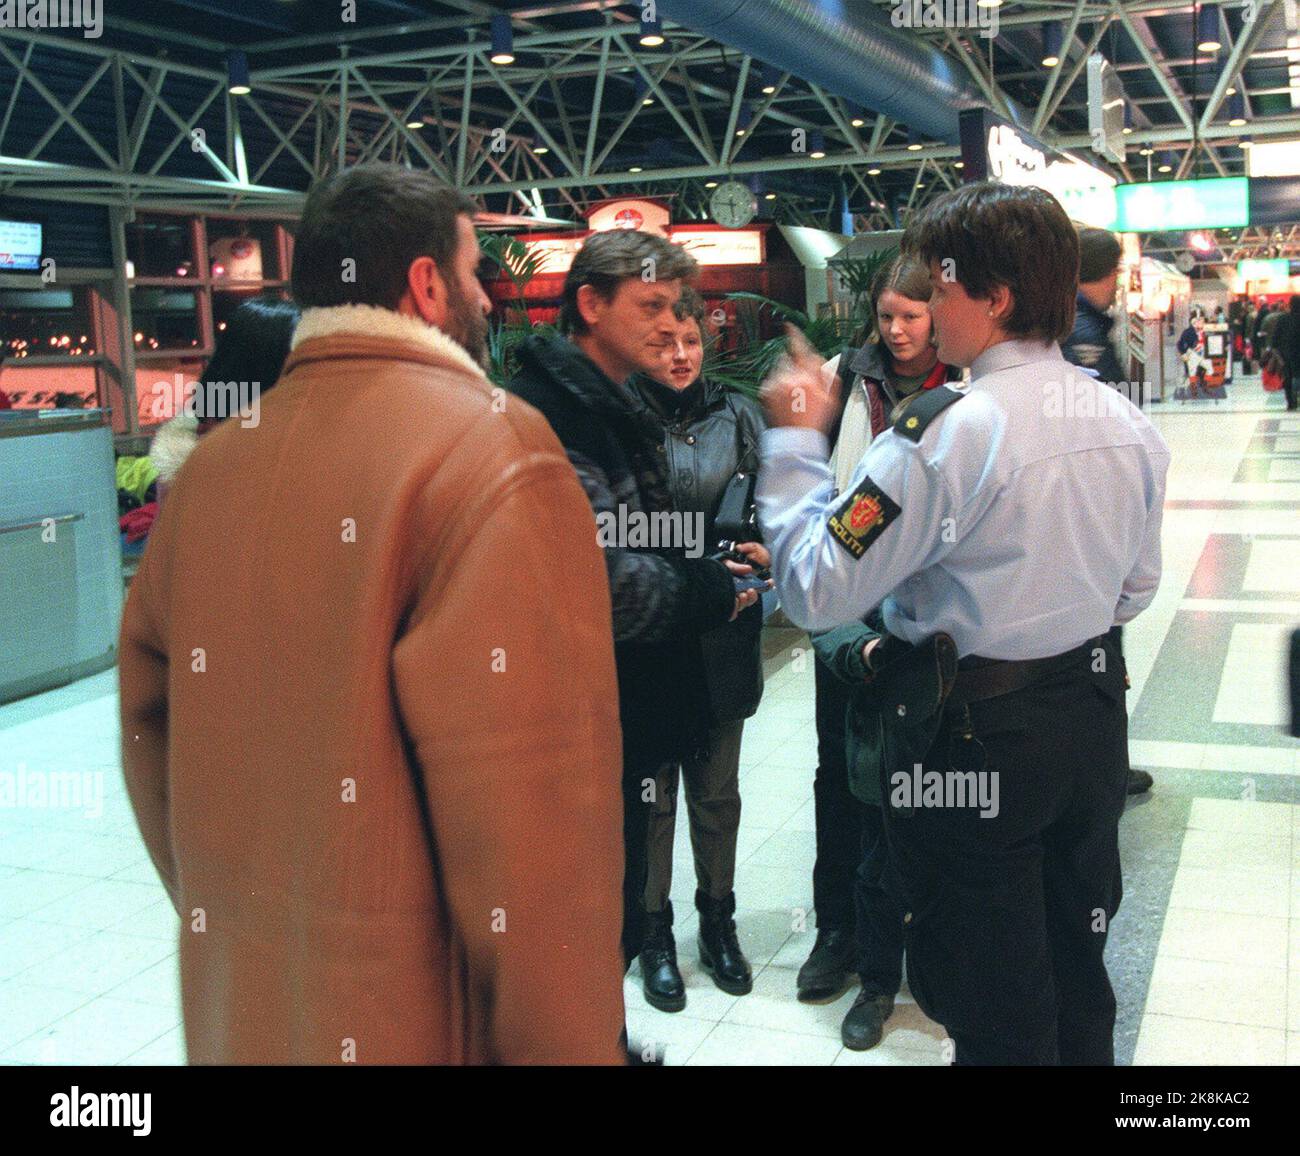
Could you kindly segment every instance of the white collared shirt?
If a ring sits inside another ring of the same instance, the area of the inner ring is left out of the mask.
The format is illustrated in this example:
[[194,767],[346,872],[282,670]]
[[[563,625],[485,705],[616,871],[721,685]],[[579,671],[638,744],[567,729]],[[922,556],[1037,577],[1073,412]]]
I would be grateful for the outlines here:
[[[814,631],[860,620],[879,604],[889,632],[914,644],[941,630],[953,636],[960,654],[1000,659],[1032,659],[1064,652],[1136,616],[1154,597],[1161,573],[1160,533],[1169,449],[1145,415],[1119,393],[1066,362],[1056,344],[1014,339],[994,346],[974,361],[968,394],[934,418],[917,443],[887,429],[868,446],[845,493],[835,498],[826,438],[819,431],[787,427],[764,430],[756,501],[781,603],[794,623]],[[844,527],[851,521],[867,527],[852,542]]]

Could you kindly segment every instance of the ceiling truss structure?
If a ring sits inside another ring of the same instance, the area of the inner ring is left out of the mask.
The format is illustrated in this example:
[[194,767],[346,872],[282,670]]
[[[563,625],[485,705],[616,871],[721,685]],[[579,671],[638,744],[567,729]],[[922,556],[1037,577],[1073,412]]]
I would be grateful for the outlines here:
[[[669,25],[662,49],[641,47],[635,4],[588,0],[513,6],[515,66],[492,64],[486,25],[493,8],[476,0],[439,0],[464,15],[403,22],[400,47],[390,26],[258,40],[244,45],[252,65],[252,94],[229,96],[221,41],[109,17],[109,26],[162,44],[151,53],[55,33],[0,31],[0,192],[116,206],[278,214],[295,211],[309,183],[343,167],[381,158],[427,168],[498,210],[577,219],[589,203],[621,192],[673,196],[678,214],[704,216],[709,181],[758,178],[778,220],[837,228],[846,203],[858,228],[890,227],[960,177],[957,146],[931,143],[909,150],[906,127],[735,51],[690,31]],[[996,110],[1014,100],[1031,111],[1034,129],[1049,143],[1091,155],[1082,77],[1090,52],[1105,51],[1128,87],[1134,127],[1120,179],[1143,179],[1166,162],[1173,177],[1241,172],[1240,136],[1300,138],[1300,47],[1294,0],[1206,0],[1219,10],[1223,49],[1211,60],[1174,34],[1192,20],[1193,5],[1169,0],[1035,0],[1004,5],[996,42],[951,27],[917,32],[963,67]],[[1045,70],[1034,38],[1045,19],[1063,26],[1061,64]],[[1229,126],[1224,104],[1234,86],[1247,104],[1248,128]],[[583,27],[555,27],[554,16],[590,15]]]

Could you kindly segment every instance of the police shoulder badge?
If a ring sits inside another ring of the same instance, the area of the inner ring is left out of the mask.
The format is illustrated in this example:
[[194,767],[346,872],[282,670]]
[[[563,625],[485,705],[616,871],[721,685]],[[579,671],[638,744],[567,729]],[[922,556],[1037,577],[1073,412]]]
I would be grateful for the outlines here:
[[835,540],[855,558],[859,559],[902,510],[868,477],[864,477],[829,518],[828,527]]

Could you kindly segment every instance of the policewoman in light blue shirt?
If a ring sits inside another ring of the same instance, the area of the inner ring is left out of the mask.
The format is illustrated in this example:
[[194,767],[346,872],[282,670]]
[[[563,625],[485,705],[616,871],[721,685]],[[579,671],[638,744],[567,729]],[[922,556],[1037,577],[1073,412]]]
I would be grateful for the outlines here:
[[758,507],[783,607],[796,624],[815,631],[859,620],[877,607],[881,636],[864,647],[866,676],[876,708],[886,831],[904,903],[909,986],[926,1013],[946,1028],[957,1064],[1112,1064],[1115,1001],[1103,961],[1107,930],[1121,898],[1117,827],[1126,794],[1127,740],[1124,661],[1104,635],[1148,606],[1160,580],[1160,530],[1168,451],[1157,431],[1128,399],[1065,362],[1058,345],[1072,327],[1079,266],[1078,236],[1058,202],[1041,190],[981,183],[940,196],[913,221],[902,246],[929,265],[934,293],[930,303],[941,361],[971,368],[970,386],[930,390],[871,443],[843,494],[835,494],[825,439],[836,405],[819,372],[820,360],[794,332],[790,352],[763,388],[771,428],[763,436]]

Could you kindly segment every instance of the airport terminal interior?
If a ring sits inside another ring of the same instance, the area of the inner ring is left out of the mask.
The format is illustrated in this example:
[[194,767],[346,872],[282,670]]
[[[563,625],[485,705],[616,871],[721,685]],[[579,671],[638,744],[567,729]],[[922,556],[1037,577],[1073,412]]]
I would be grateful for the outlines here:
[[[504,383],[519,333],[556,322],[565,275],[586,238],[611,229],[648,229],[695,254],[710,346],[703,372],[752,397],[788,318],[829,358],[871,323],[868,286],[926,204],[971,180],[1039,187],[1056,196],[1074,223],[1117,238],[1110,344],[1127,381],[1111,382],[1139,406],[1170,448],[1158,593],[1124,632],[1130,762],[1154,781],[1127,798],[1119,829],[1124,895],[1105,952],[1116,1000],[1117,1065],[1300,1065],[1300,744],[1292,717],[1300,604],[1300,365],[1264,321],[1279,314],[1300,352],[1300,13],[1295,0],[1012,0],[959,4],[810,0],[360,0],[350,22],[311,0],[109,0],[77,7],[68,26],[0,27],[0,925],[0,1065],[185,1065],[187,1058],[179,985],[180,922],[149,856],[123,781],[116,647],[123,606],[160,498],[154,436],[182,412],[181,383],[197,377],[245,301],[289,296],[297,217],[312,182],[373,161],[429,169],[475,198],[491,314],[489,379]],[[687,808],[677,814],[672,891],[685,1009],[670,1014],[647,1004],[639,962],[623,980],[630,1050],[670,1066],[943,1066],[952,1061],[946,1029],[923,1014],[904,984],[878,1046],[851,1050],[841,1037],[857,984],[819,1003],[796,998],[797,976],[813,948],[818,738],[810,637],[781,610],[778,589],[762,597],[763,700],[743,727],[735,927],[754,980],[748,995],[723,992],[700,964]]]

